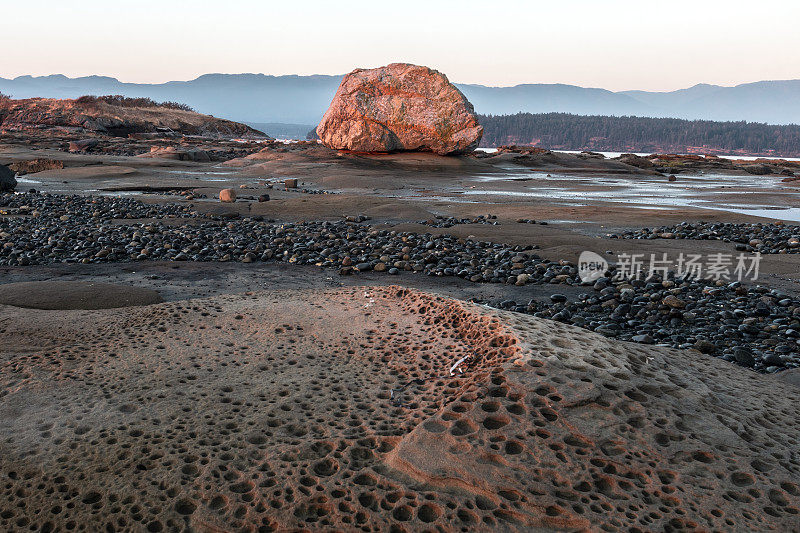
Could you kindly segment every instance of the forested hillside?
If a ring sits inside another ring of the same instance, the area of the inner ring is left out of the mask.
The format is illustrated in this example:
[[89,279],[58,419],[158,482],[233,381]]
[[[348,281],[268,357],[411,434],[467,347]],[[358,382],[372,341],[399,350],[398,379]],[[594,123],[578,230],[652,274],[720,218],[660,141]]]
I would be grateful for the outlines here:
[[800,126],[792,125],[782,126],[748,122],[723,122],[661,118],[598,116],[583,116],[561,113],[534,114],[520,113],[500,116],[482,115],[478,118],[485,129],[481,146],[490,147],[511,144],[534,145],[550,149],[661,153],[706,153],[800,157]]

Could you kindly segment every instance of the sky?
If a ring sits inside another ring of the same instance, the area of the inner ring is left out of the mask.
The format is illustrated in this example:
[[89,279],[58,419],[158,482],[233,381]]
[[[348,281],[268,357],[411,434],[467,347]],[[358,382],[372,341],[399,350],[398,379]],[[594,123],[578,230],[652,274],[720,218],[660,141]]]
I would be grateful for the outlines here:
[[122,81],[151,83],[192,79],[204,73],[343,74],[355,68],[371,68],[398,61],[421,64],[443,71],[453,82],[503,86],[525,83],[562,83],[616,90],[634,89],[668,91],[703,83],[730,85],[768,79],[800,79],[800,0],[723,1],[705,0],[660,2],[652,0],[450,1],[401,1],[294,0],[96,1],[5,0],[1,9],[4,23],[0,35],[0,76],[64,74],[71,77],[96,74],[116,77]]

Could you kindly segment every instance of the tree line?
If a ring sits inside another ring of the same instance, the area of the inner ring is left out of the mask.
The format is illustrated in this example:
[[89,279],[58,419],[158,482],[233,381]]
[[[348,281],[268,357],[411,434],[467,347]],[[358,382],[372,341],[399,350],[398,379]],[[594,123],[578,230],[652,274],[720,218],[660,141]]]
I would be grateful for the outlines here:
[[479,115],[479,122],[485,128],[481,146],[494,147],[513,144],[538,146],[547,149],[661,153],[717,153],[793,157],[800,157],[800,126],[742,122],[724,122],[627,116],[583,116],[564,113],[548,113],[542,114],[518,113],[511,115]]

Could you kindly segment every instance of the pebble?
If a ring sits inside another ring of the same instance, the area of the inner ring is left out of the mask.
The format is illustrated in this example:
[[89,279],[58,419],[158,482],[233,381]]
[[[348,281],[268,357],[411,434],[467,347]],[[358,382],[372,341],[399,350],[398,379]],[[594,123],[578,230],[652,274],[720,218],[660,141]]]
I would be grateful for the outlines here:
[[628,239],[679,239],[702,240],[717,240],[734,243],[736,251],[767,254],[800,253],[800,226],[781,223],[715,223],[701,222],[695,223],[683,222],[673,226],[664,226],[656,228],[644,228],[617,234],[609,234],[609,238]]
[[732,354],[734,358],[740,365],[748,367],[752,367],[755,363],[755,359],[752,354],[750,350],[744,347],[736,347],[732,349]]
[[490,215],[482,215],[472,218],[463,218],[449,217],[441,215],[437,215],[432,219],[419,221],[416,223],[438,228],[449,228],[461,224],[480,224],[499,225],[496,215]]
[[[228,219],[214,215],[199,215],[190,203],[170,204],[149,204],[126,198],[17,193],[0,195],[0,212],[12,216],[0,216],[0,265],[17,266],[74,263],[84,264],[139,261],[278,262],[331,268],[348,275],[367,271],[395,275],[405,272],[431,276],[453,276],[476,282],[583,287],[586,292],[572,299],[568,290],[554,292],[548,301],[532,301],[525,306],[509,300],[504,308],[553,319],[624,340],[681,348],[692,347],[765,373],[800,366],[800,300],[764,286],[747,287],[740,283],[721,284],[711,280],[683,280],[670,273],[666,279],[619,281],[613,271],[589,285],[582,285],[575,266],[567,261],[551,262],[533,253],[534,246],[518,246],[439,235],[382,230],[363,223],[343,220],[279,223],[258,217]],[[69,222],[65,224],[60,218],[69,213]]]
[[[606,336],[648,344],[652,343],[673,348],[694,348],[704,353],[716,356],[762,372],[772,372],[800,366],[800,300],[762,286],[748,287],[736,282],[720,286],[713,280],[681,280],[671,272],[667,290],[661,279],[624,281],[614,280],[611,276],[599,279],[587,287],[590,291],[564,302],[546,303],[532,300],[525,309],[526,313],[586,328]],[[677,304],[672,297],[683,302],[684,307],[664,305],[664,300]]]
[[677,309],[682,309],[686,307],[686,302],[680,299],[673,295],[667,295],[662,301],[662,303],[672,308]]

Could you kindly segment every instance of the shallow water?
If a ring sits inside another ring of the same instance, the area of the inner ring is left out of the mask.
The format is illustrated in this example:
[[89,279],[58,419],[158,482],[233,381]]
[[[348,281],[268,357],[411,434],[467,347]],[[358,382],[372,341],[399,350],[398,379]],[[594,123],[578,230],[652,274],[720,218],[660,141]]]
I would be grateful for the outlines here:
[[[728,159],[753,161],[759,159],[781,159],[789,161],[800,161],[800,158],[785,157],[777,156],[750,156],[728,155],[717,155],[717,157]],[[593,153],[603,154],[602,155],[609,159],[618,157],[626,153],[632,153],[636,155],[645,157],[653,154],[652,153],[632,152],[612,152],[602,151]],[[581,150],[553,150],[553,152],[562,153],[578,154],[584,152]],[[497,152],[497,148],[479,148],[475,150],[487,153],[493,153]],[[696,154],[678,154],[681,155],[698,155]]]
[[38,184],[42,183],[41,181],[29,178],[22,177],[17,175],[16,180],[19,184]]
[[784,208],[754,208],[731,208],[719,207],[720,210],[730,211],[746,215],[762,217],[795,222],[800,222],[800,207]]
[[598,202],[623,203],[633,208],[668,209],[685,207],[718,210],[789,221],[800,221],[800,194],[800,190],[782,187],[780,177],[736,176],[721,174],[681,174],[674,183],[660,177],[575,176],[560,173],[524,170],[466,178],[460,188],[452,188],[436,198],[440,200],[473,203],[480,197],[491,203],[502,203],[504,199],[547,199],[573,206],[587,201]]

